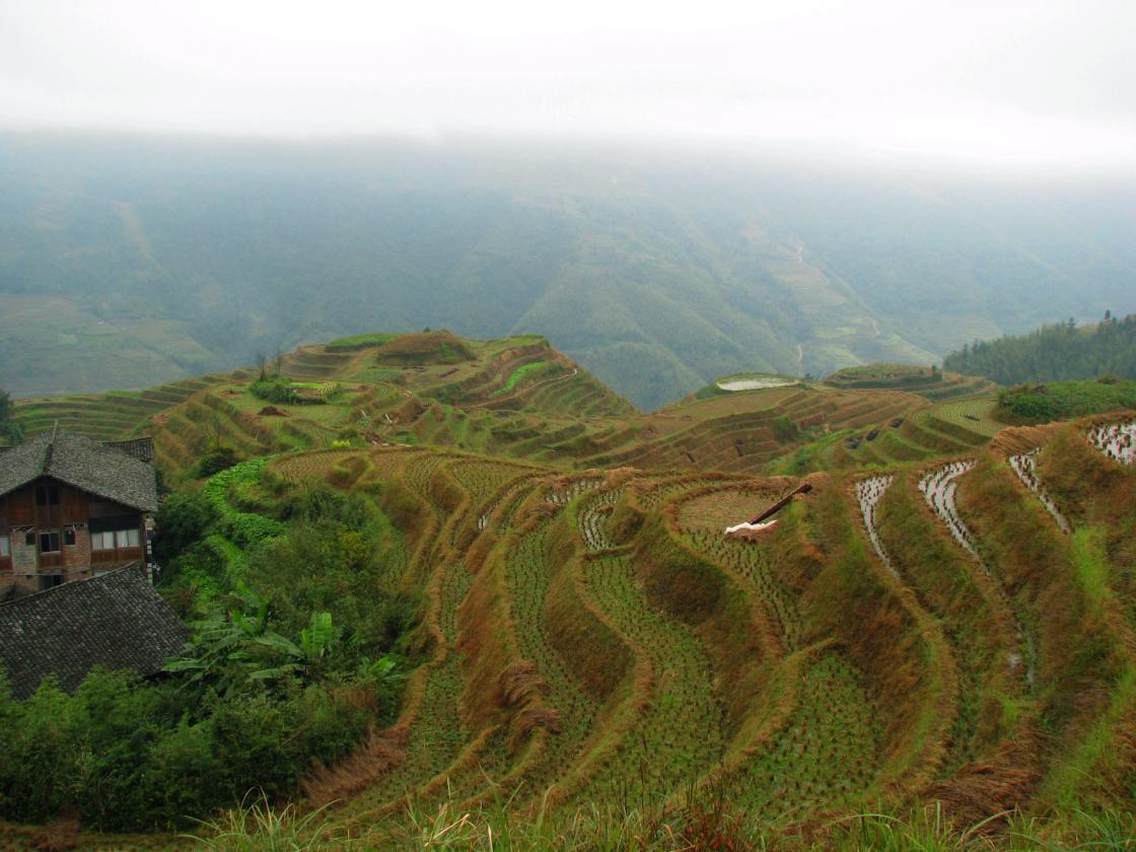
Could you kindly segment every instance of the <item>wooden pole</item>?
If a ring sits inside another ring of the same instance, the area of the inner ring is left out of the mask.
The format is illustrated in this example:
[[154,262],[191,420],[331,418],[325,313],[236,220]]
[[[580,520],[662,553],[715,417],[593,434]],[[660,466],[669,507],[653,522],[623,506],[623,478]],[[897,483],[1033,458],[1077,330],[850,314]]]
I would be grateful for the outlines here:
[[762,513],[748,522],[753,525],[759,524],[778,512],[783,508],[798,494],[804,494],[809,493],[812,489],[811,483],[803,483]]

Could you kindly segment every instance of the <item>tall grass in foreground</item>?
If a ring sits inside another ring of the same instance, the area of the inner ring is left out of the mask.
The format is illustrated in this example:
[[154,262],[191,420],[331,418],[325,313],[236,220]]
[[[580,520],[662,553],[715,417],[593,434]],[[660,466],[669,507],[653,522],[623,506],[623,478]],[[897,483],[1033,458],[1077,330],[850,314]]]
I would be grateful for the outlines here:
[[326,825],[325,807],[301,814],[294,803],[276,808],[262,791],[260,797],[251,803],[245,802],[242,806],[224,811],[213,820],[198,820],[201,829],[195,834],[182,836],[208,849],[229,852],[295,852],[329,848],[321,838]]
[[770,823],[732,810],[719,796],[690,801],[677,811],[625,810],[593,803],[571,811],[519,815],[502,805],[466,812],[446,803],[431,811],[420,810],[411,802],[403,815],[363,836],[345,837],[335,832],[333,816],[322,809],[303,814],[290,804],[277,810],[263,798],[201,824],[201,831],[190,839],[207,849],[237,852],[294,852],[339,849],[516,850],[595,850],[605,852],[673,852],[701,850],[836,850],[840,852],[974,852],[981,850],[1068,852],[1075,850],[1136,850],[1136,813],[1117,809],[1092,813],[1076,810],[1045,817],[1001,813],[966,827],[952,823],[937,803],[902,816],[869,813],[807,823]]

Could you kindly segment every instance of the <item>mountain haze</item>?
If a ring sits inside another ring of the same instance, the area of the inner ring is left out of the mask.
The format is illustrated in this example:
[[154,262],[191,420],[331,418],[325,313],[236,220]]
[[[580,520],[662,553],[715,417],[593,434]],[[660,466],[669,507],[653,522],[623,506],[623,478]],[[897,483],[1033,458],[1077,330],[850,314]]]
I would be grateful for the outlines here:
[[0,385],[22,394],[141,386],[252,362],[257,354],[364,330],[445,327],[481,338],[538,332],[642,408],[655,407],[742,368],[803,375],[876,360],[927,363],[968,341],[1023,330],[1068,315],[1084,318],[1136,309],[1136,251],[1128,237],[1136,220],[1136,195],[1130,188],[1068,183],[1047,188],[747,161],[739,157],[677,152],[663,157],[631,149],[373,141],[296,144],[172,137],[8,134],[0,142]]

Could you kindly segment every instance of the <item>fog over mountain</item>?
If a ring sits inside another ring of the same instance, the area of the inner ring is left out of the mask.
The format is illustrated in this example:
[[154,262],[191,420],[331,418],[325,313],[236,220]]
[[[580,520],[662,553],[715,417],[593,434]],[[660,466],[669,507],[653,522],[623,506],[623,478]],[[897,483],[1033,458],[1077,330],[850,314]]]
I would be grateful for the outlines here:
[[930,362],[966,342],[1073,316],[1080,320],[1136,310],[1133,185],[1102,179],[1027,180],[746,157],[691,148],[660,153],[647,147],[463,138],[436,143],[381,140],[286,142],[217,138],[40,132],[6,134],[0,144],[0,385],[25,393],[142,385],[249,362],[259,353],[362,330],[446,327],[475,338],[538,331],[641,406],[654,407],[740,368],[820,374],[846,365],[879,359]]
[[684,139],[735,148],[818,149],[845,162],[855,155],[974,165],[1025,174],[1129,169],[1136,166],[1136,109],[1130,41],[1136,10],[1127,0],[924,0],[756,2],[744,4],[712,0],[697,5],[582,0],[562,9],[513,0],[406,5],[327,0],[318,6],[274,0],[204,0],[180,5],[124,0],[77,4],[62,0],[9,0],[0,6],[0,126],[116,129],[302,137],[392,133],[434,139],[470,132],[498,137],[534,134],[565,139],[634,139],[652,146]]
[[585,1],[560,10],[507,0],[394,8],[348,0],[311,5],[256,0],[169,5],[130,0],[80,5],[56,0],[9,0],[0,7],[0,383],[23,394],[140,385],[247,362],[259,353],[354,331],[447,326],[470,336],[539,331],[643,407],[674,399],[723,372],[747,368],[811,374],[878,358],[926,363],[972,339],[1135,308],[1131,240],[1136,194],[1136,78],[1129,48],[1135,7],[1119,0],[936,2],[805,0],[798,3],[702,4],[697,8]]

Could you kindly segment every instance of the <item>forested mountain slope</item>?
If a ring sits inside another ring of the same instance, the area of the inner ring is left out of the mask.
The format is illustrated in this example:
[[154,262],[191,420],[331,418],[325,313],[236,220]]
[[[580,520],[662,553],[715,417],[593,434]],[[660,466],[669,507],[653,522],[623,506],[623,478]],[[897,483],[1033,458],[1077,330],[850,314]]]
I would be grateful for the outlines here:
[[1108,315],[1098,324],[1080,327],[1073,322],[1048,325],[1026,335],[1005,337],[989,341],[979,341],[947,356],[944,366],[962,372],[983,375],[1003,384],[1038,381],[1092,378],[1110,375],[1123,378],[1136,378],[1136,313],[1121,320]]
[[435,144],[377,142],[302,144],[152,137],[8,134],[0,139],[0,385],[22,394],[144,386],[253,362],[256,354],[372,328],[415,330],[432,324],[480,338],[537,331],[642,408],[655,407],[740,368],[816,375],[875,359],[926,363],[969,340],[1028,328],[1058,316],[1099,316],[1105,308],[1136,310],[1133,192],[1078,184],[1044,189],[766,164],[763,168],[731,157],[676,153],[665,158],[630,149],[588,150],[468,142]]

